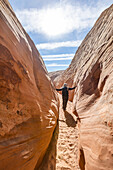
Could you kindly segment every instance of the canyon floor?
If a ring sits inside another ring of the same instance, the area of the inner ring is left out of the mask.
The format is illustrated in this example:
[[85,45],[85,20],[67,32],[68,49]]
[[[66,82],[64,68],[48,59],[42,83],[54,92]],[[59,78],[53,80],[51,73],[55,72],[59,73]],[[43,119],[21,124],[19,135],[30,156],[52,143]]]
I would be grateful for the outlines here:
[[60,103],[59,113],[59,117],[58,124],[56,128],[51,142],[45,156],[43,161],[39,169],[37,170],[79,170],[78,161],[78,127],[77,123],[76,118],[77,117],[72,114],[72,103],[68,101],[67,108],[65,112],[62,109],[62,100],[61,95],[59,95]]

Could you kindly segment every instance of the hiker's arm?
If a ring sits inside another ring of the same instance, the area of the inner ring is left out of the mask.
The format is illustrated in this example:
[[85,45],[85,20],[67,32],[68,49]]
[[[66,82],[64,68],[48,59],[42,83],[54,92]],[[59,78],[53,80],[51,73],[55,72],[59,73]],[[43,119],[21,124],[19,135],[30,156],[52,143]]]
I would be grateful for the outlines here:
[[62,91],[62,87],[61,89],[56,89],[56,91]]
[[72,90],[76,88],[76,86],[72,88],[69,88],[69,90]]

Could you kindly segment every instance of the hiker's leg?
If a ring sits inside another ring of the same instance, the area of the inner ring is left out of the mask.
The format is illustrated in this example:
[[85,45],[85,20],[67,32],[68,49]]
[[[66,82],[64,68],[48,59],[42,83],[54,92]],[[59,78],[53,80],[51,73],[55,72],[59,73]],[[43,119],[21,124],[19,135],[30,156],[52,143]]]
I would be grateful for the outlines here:
[[64,100],[63,98],[63,110],[66,110],[66,108],[68,100]]

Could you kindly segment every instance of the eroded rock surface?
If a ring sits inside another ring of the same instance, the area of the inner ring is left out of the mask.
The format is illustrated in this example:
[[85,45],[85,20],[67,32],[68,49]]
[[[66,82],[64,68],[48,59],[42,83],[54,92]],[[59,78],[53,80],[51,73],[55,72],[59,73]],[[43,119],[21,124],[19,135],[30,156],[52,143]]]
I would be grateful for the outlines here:
[[76,118],[72,113],[72,102],[68,102],[66,112],[63,111],[62,106],[62,97],[63,96],[59,95],[60,104],[59,113],[59,118],[58,123],[56,128],[51,142],[49,146],[45,156],[39,168],[39,170],[80,170],[78,162],[78,128]]
[[64,70],[60,70],[60,71],[49,72],[49,75],[52,81],[54,82],[54,79],[64,72]]
[[22,27],[15,15],[8,1],[6,0],[0,0],[0,169],[14,170],[18,169],[31,170],[38,166],[42,160],[43,157],[51,139],[54,129],[56,125],[56,121],[58,116],[58,108],[57,97],[54,88],[48,75],[45,66],[41,57],[33,42]]
[[82,170],[86,169],[89,170],[109,170],[113,169],[113,5],[104,11],[96,22],[94,26],[91,30],[87,35],[78,49],[68,69],[60,76],[55,79],[56,85],[57,87],[61,86],[65,82],[74,85],[76,83],[77,87],[74,94],[72,94],[73,102],[75,106],[75,111],[78,113],[81,120],[79,130],[79,147],[80,155],[79,163]]

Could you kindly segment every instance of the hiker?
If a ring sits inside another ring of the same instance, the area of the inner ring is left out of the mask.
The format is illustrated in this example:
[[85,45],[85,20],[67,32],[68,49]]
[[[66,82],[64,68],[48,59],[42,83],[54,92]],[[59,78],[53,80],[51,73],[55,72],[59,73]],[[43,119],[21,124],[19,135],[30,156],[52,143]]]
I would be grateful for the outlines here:
[[55,89],[58,91],[62,91],[62,95],[63,105],[63,109],[65,112],[67,104],[69,96],[68,91],[71,90],[75,89],[75,87],[71,88],[68,88],[66,83],[64,83],[63,87],[59,89]]

